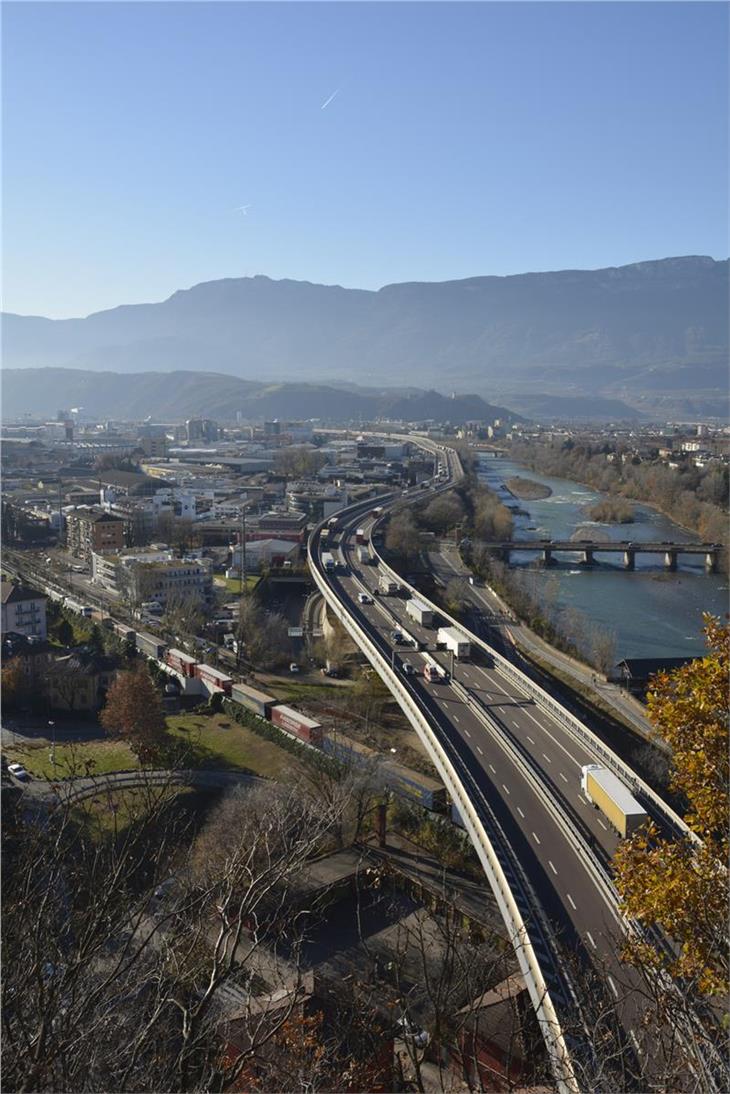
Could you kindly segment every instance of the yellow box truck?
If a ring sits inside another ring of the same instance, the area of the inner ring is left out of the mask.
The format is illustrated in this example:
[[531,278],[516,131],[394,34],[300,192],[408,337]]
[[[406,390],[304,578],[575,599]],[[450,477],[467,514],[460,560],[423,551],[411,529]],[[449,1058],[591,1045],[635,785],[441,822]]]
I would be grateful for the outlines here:
[[608,769],[599,765],[587,765],[582,767],[581,786],[584,795],[588,801],[601,811],[616,831],[624,838],[633,834],[647,818],[646,812],[633,796],[625,785]]

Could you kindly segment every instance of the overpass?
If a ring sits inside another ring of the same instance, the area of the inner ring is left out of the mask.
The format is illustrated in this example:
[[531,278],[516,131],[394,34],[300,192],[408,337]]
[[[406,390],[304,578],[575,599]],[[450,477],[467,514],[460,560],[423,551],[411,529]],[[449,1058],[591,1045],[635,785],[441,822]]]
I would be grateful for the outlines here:
[[[434,604],[435,616],[467,633],[474,654],[467,662],[452,661],[435,644],[435,629],[423,627],[407,616],[404,598],[375,596],[380,574],[389,574],[407,593],[429,601],[390,569],[374,548],[377,567],[358,563],[354,531],[361,527],[372,543],[372,529],[383,518],[367,511],[374,503],[386,513],[402,496],[390,494],[341,512],[336,572],[325,573],[321,563],[318,526],[308,544],[310,567],[327,604],[384,680],[419,736],[456,805],[500,907],[538,1017],[560,1090],[578,1090],[574,1061],[595,1051],[588,1028],[576,1038],[576,1019],[583,1020],[577,985],[582,978],[565,959],[571,953],[578,969],[597,969],[605,985],[606,999],[620,1014],[618,1037],[634,1064],[651,1057],[651,1047],[642,1042],[643,1007],[638,975],[619,960],[622,938],[644,934],[638,924],[624,920],[611,874],[611,860],[619,839],[580,793],[580,767],[596,761],[609,767],[630,787],[662,831],[687,835],[686,824],[584,724],[504,657]],[[423,677],[424,653],[452,671],[451,684],[431,682]],[[447,489],[463,474],[455,452],[446,455],[447,480],[429,488],[431,494]],[[417,638],[417,648],[406,649],[391,640],[395,629]],[[638,991],[625,996],[627,982]]]
[[704,555],[706,570],[711,573],[716,572],[722,545],[713,543],[693,543],[618,541],[610,542],[586,539],[574,540],[505,540],[485,542],[484,547],[508,563],[513,552],[532,552],[540,554],[545,565],[553,564],[555,553],[581,554],[581,564],[589,566],[594,564],[596,554],[622,554],[625,569],[634,570],[636,554],[653,554],[663,556],[665,567],[672,572],[676,570],[679,555]]

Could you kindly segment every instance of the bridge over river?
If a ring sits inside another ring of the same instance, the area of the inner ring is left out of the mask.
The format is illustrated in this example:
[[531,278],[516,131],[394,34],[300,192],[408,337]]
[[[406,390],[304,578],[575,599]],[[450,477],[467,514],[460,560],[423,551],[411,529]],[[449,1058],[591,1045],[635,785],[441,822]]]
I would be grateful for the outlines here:
[[636,554],[657,554],[663,556],[665,567],[671,571],[676,570],[678,555],[704,555],[706,570],[711,573],[716,572],[722,545],[713,543],[692,543],[620,541],[608,542],[597,540],[509,540],[486,542],[484,546],[505,561],[509,561],[512,551],[539,553],[545,566],[554,563],[554,554],[564,552],[582,555],[581,564],[589,566],[594,564],[596,554],[622,554],[625,569],[634,570]]

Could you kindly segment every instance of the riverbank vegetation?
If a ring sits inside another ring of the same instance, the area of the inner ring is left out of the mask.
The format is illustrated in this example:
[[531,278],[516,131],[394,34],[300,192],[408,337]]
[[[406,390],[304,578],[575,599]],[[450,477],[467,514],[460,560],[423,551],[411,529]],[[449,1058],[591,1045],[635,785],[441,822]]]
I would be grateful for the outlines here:
[[586,516],[591,520],[603,523],[625,524],[635,522],[635,508],[631,503],[620,498],[603,498],[594,504],[587,506],[585,510]]
[[515,496],[523,500],[541,500],[550,497],[553,492],[551,488],[543,484],[518,476],[514,476],[506,480],[505,484],[508,490]]
[[529,440],[514,440],[509,449],[513,459],[541,473],[567,478],[589,485],[606,493],[651,504],[677,523],[695,532],[702,540],[729,545],[728,516],[729,469],[721,464],[699,469],[687,459],[681,467],[672,468],[657,459],[646,459],[633,455],[623,446],[611,443],[593,445],[568,438],[564,441],[540,442]]

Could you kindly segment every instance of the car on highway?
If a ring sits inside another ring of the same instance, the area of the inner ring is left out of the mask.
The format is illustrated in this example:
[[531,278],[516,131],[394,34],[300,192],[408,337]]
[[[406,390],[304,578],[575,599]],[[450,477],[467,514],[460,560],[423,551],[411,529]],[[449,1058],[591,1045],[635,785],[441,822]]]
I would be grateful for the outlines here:
[[394,643],[399,645],[404,642],[404,638],[403,633],[399,630],[393,630],[390,635],[391,639]]
[[296,662],[292,662],[289,666],[289,672],[293,674],[300,672],[300,667]]
[[408,676],[415,675],[415,670],[411,662],[407,661],[402,662],[401,670],[404,675]]
[[372,596],[364,592],[360,592],[358,595],[358,599],[361,604],[372,604],[373,600]]
[[30,780],[30,775],[21,763],[15,762],[8,764],[8,772],[21,782],[25,782]]

